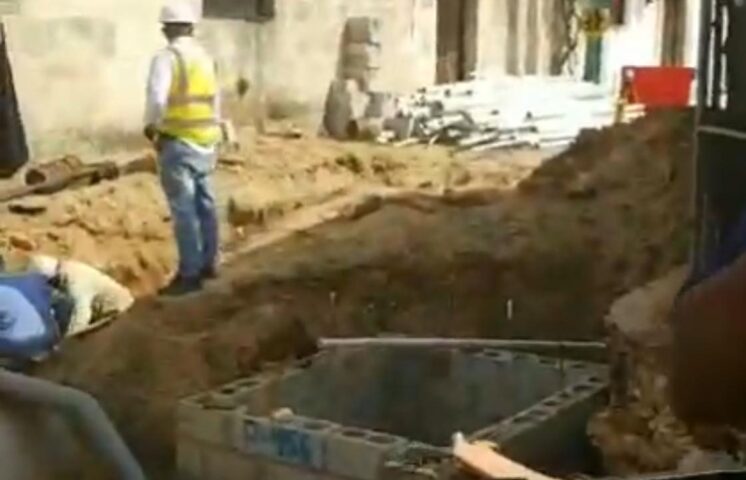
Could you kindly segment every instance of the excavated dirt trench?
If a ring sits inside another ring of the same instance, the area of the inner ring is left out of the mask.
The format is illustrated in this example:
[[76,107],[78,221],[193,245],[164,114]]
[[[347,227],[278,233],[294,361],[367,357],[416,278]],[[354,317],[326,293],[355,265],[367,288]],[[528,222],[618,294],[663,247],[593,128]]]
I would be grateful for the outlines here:
[[623,292],[663,274],[686,258],[690,177],[690,114],[655,114],[635,125],[584,135],[569,152],[546,163],[512,192],[500,187],[442,195],[412,194],[407,202],[380,199],[361,209],[341,208],[355,213],[297,232],[233,258],[220,280],[209,285],[206,292],[180,300],[143,299],[120,321],[90,337],[66,344],[60,355],[42,367],[38,374],[88,390],[101,400],[138,453],[155,472],[172,468],[174,409],[178,399],[314,350],[314,336],[367,335],[391,332],[419,335],[558,338],[596,338],[603,335],[601,318],[611,302]]

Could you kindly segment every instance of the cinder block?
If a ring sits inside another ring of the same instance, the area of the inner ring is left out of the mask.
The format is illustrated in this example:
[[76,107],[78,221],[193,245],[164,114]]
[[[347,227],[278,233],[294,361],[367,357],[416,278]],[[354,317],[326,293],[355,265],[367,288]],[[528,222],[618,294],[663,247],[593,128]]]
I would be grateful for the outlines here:
[[[268,464],[263,469],[264,476],[261,480],[330,480],[330,477],[321,472],[306,469],[302,469],[281,464]],[[248,480],[248,476],[243,479]],[[251,480],[260,480],[252,478]]]
[[385,462],[381,478],[388,480],[436,480],[448,478],[455,478],[451,469],[452,455],[450,449],[435,447],[425,444],[415,442],[407,445],[402,452],[394,455],[394,459]]
[[589,381],[587,379],[574,384],[530,409],[514,417],[507,422],[508,428],[500,432],[501,436],[495,439],[501,446],[502,451],[517,461],[533,465],[540,468],[558,471],[575,471],[594,459],[593,450],[586,437],[585,430],[589,418],[604,402],[605,386],[603,381]]
[[352,43],[344,46],[344,53],[343,62],[345,67],[365,69],[379,69],[381,66],[381,48],[377,45],[365,43]]
[[[257,459],[245,456],[231,450],[213,448],[204,452],[203,463],[203,475],[199,480],[235,480],[258,479],[263,478],[261,475],[262,471],[261,464]],[[263,477],[268,479],[272,477]]]
[[386,462],[406,447],[407,441],[399,437],[356,429],[340,429],[335,431],[328,437],[327,452],[327,471],[333,474],[352,479],[363,480],[376,480],[382,472]]
[[204,397],[193,397],[179,403],[177,410],[177,436],[205,442],[212,444],[230,447],[233,442],[234,424],[237,420],[238,413],[236,408],[218,408],[205,406]]
[[345,43],[358,43],[381,44],[381,23],[379,19],[371,17],[354,17],[348,19],[345,26],[344,39]]
[[485,349],[473,354],[480,358],[486,358],[496,362],[503,363],[508,363],[512,362],[514,358],[511,352],[503,350],[489,349]]
[[201,444],[190,439],[181,437],[177,439],[177,469],[180,480],[199,480],[203,479],[202,458],[203,452]]
[[269,413],[277,406],[273,404],[278,390],[284,382],[290,381],[293,377],[302,374],[302,370],[293,368],[282,372],[268,373],[235,382],[232,384],[238,388],[237,396],[237,400],[240,405],[246,407],[249,413]]
[[368,91],[379,73],[379,69],[375,68],[352,66],[345,65],[342,69],[342,78],[348,80],[354,80],[358,82],[362,91]]
[[333,428],[333,424],[326,422],[296,417],[292,417],[285,420],[276,420],[245,415],[241,420],[235,438],[236,442],[234,446],[239,451],[247,454],[261,456],[270,460],[300,467],[321,470],[325,467],[326,462],[328,432]]

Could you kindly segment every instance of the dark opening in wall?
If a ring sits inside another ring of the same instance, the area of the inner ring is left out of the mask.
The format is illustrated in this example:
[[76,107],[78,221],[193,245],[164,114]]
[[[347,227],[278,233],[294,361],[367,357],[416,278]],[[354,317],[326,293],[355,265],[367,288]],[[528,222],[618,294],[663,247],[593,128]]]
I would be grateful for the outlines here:
[[29,160],[29,153],[26,141],[25,131],[22,124],[19,109],[11,65],[7,53],[4,30],[0,24],[0,178],[9,178]]
[[476,67],[477,57],[478,0],[438,0],[437,9],[437,49],[436,82],[441,83],[447,83],[466,80]]
[[276,0],[204,0],[203,10],[205,18],[220,19],[228,19],[243,20],[255,22],[261,22],[270,20],[275,17],[276,5]]

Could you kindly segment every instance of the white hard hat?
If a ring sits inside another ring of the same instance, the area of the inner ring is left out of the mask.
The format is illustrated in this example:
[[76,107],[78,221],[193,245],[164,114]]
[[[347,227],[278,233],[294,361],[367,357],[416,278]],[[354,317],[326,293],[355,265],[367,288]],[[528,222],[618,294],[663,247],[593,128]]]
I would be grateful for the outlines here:
[[192,4],[185,0],[180,1],[174,1],[164,6],[161,11],[160,22],[166,24],[170,23],[191,24],[196,24],[199,20],[196,10]]

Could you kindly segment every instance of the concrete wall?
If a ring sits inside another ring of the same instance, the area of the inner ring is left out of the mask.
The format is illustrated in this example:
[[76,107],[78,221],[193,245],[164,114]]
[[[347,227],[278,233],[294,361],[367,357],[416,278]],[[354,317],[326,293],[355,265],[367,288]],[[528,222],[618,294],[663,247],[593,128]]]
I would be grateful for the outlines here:
[[555,21],[554,10],[555,0],[481,0],[478,16],[478,56],[477,71],[485,75],[506,74],[549,74],[552,48],[552,25]]
[[[34,157],[79,151],[87,146],[106,147],[100,143],[127,145],[139,136],[144,99],[144,83],[150,58],[155,50],[162,45],[157,18],[161,2],[149,0],[24,0],[13,5],[19,12],[3,16],[22,115]],[[435,74],[435,0],[324,0],[277,0],[277,18],[262,25],[237,20],[207,19],[199,30],[199,35],[219,62],[222,82],[230,94],[238,78],[245,77],[255,86],[263,85],[268,102],[287,101],[305,104],[313,111],[320,110],[328,86],[335,72],[344,22],[349,16],[374,15],[383,20],[381,88],[397,91],[405,91],[433,81]]]
[[[549,74],[552,54],[559,47],[556,29],[556,0],[482,0],[479,7],[478,58],[477,71],[485,75],[506,74]],[[620,69],[626,65],[659,65],[662,57],[662,34],[664,18],[664,2],[661,0],[647,4],[646,0],[627,0],[626,5],[626,24],[609,29],[605,37],[602,81],[614,87],[618,86]],[[695,67],[697,54],[700,0],[685,0],[687,13],[684,55],[686,65]],[[578,78],[582,78],[584,62],[585,43],[582,38],[571,66],[571,73]]]

